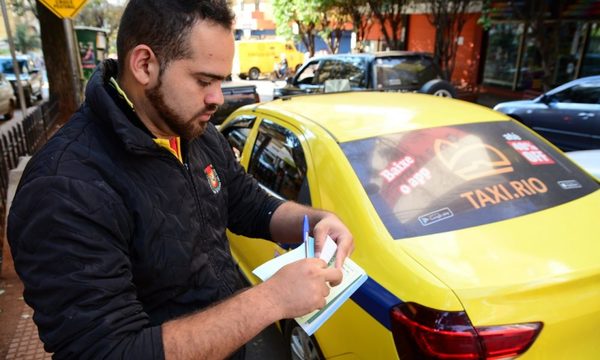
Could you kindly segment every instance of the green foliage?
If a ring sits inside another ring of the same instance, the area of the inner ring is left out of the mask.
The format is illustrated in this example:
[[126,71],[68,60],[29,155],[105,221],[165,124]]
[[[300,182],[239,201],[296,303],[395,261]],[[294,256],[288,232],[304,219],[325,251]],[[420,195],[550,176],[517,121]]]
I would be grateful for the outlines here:
[[27,13],[29,12],[33,14],[34,16],[38,17],[37,9],[35,0],[13,0],[10,2],[13,12],[18,16],[23,16]]
[[[284,37],[289,40],[301,40],[308,49],[311,56],[314,55],[314,46],[315,48],[314,38],[319,30],[320,32],[328,26],[324,24],[326,17],[325,13],[332,0],[273,0],[273,10],[275,22],[277,26],[276,30],[277,34]],[[293,33],[294,26],[298,29],[298,34]]]
[[39,49],[41,45],[39,34],[31,27],[26,24],[16,24],[15,42],[15,46],[16,50],[24,54],[36,49]]
[[492,0],[483,0],[482,3],[482,8],[481,17],[477,20],[477,24],[482,26],[483,29],[487,31],[491,28],[492,24],[492,16],[495,11],[495,10],[492,6]]
[[276,25],[276,30],[277,34],[284,37],[289,40],[293,39],[294,36],[291,25],[296,21],[295,15],[295,11],[294,5],[295,1],[279,0],[273,0],[273,12],[274,18]]

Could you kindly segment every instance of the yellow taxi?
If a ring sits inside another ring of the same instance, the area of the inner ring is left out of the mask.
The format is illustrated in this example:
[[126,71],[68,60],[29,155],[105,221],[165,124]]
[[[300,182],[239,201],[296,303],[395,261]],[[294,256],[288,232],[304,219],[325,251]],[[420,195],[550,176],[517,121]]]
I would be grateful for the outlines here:
[[[244,166],[266,190],[279,197],[335,212],[348,226],[355,237],[355,250],[351,257],[370,277],[314,335],[309,337],[291,320],[279,323],[294,359],[533,359],[600,359],[600,185],[545,139],[505,115],[480,106],[457,100],[410,93],[353,92],[292,97],[237,109],[220,128]],[[287,250],[272,242],[229,234],[232,252],[246,278],[252,283],[260,281],[250,271]]]

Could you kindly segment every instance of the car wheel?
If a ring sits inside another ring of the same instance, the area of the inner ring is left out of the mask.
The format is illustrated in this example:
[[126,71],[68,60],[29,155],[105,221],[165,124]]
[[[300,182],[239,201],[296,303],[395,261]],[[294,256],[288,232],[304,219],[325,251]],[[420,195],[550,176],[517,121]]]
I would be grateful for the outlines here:
[[25,99],[26,107],[30,107],[33,106],[32,93],[32,92],[31,88],[28,88],[24,89],[24,95]]
[[258,79],[260,75],[260,71],[258,68],[254,67],[249,70],[249,78],[252,80],[256,80]]
[[8,120],[12,119],[14,115],[14,111],[16,106],[15,101],[14,103],[11,99],[8,112],[4,114],[3,118],[4,120]]
[[444,80],[440,79],[434,79],[424,84],[420,91],[423,93],[430,94],[435,96],[455,98],[456,92],[453,86],[448,82]]
[[288,345],[289,359],[296,360],[322,360],[323,357],[316,341],[313,337],[308,335],[295,321],[291,320],[286,323],[284,333],[285,340]]

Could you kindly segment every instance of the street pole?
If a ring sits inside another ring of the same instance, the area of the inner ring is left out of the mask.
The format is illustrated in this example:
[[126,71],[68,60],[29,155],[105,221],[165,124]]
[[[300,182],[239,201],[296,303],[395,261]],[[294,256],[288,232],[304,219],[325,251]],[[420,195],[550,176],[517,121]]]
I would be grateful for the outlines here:
[[20,70],[16,55],[14,41],[13,39],[9,21],[8,20],[8,16],[6,4],[5,0],[0,0],[1,5],[2,9],[3,17],[11,54],[16,81],[17,90],[22,113],[24,119],[27,115],[27,108],[20,76]]
[[67,47],[69,56],[69,65],[71,70],[73,87],[75,90],[75,100],[77,104],[81,103],[82,92],[82,88],[79,75],[81,71],[76,55],[75,44],[74,30],[72,20],[65,18],[63,22],[64,29],[66,36]]

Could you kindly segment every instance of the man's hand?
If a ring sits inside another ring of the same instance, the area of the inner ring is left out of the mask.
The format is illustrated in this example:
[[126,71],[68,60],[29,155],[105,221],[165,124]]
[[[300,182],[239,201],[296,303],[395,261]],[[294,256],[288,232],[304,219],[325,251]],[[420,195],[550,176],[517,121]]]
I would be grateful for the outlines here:
[[292,318],[305,315],[317,309],[324,307],[326,303],[325,298],[329,295],[330,289],[327,283],[339,283],[342,279],[342,272],[336,268],[328,268],[325,262],[317,258],[309,258],[300,260],[287,265],[281,269],[262,285],[268,286],[275,297],[278,307],[282,310],[281,318]]
[[[335,267],[340,270],[344,261],[352,252],[354,248],[353,236],[348,229],[337,216],[331,213],[325,213],[326,215],[319,220],[313,227],[313,236],[315,240],[315,250],[316,254],[320,252],[325,243],[328,234],[337,244],[336,260]],[[332,285],[336,285],[338,283],[332,283]]]
[[[282,243],[298,243],[302,241],[302,224],[304,215],[308,215],[313,237],[315,240],[315,255],[319,254],[324,244],[328,234],[336,243],[337,247],[336,260],[335,267],[341,270],[344,261],[352,252],[354,248],[354,242],[353,237],[349,230],[339,218],[333,213],[305,206],[289,201],[277,208],[272,217],[270,226],[272,238],[274,241]],[[332,286],[338,285],[340,281],[331,281]]]
[[162,335],[166,359],[224,359],[241,345],[249,341],[268,325],[281,319],[302,316],[325,306],[325,297],[329,295],[330,289],[326,284],[330,282],[341,281],[342,275],[341,270],[334,268],[328,268],[325,262],[316,258],[300,260],[285,266],[266,281],[239,293],[202,311],[166,322],[162,326]]

